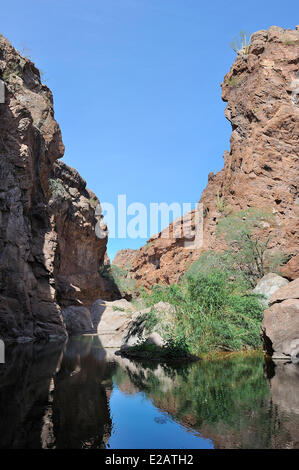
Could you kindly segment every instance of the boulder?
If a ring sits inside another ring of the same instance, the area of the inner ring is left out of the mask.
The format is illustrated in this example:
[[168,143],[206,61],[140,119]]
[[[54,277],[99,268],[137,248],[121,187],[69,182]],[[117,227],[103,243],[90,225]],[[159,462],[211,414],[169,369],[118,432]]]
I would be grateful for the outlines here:
[[63,309],[62,312],[63,317],[66,327],[67,331],[69,335],[77,335],[85,333],[89,333],[92,332],[93,326],[91,319],[90,311],[87,308],[78,306],[70,306]]
[[[123,349],[127,347],[133,346],[140,342],[145,341],[161,347],[164,344],[163,335],[171,322],[171,318],[174,308],[169,304],[161,301],[152,307],[146,308],[136,311],[130,302],[124,299],[113,301],[106,301],[99,299],[91,306],[91,316],[93,324],[93,332],[98,334],[101,343],[104,348],[119,348]],[[146,326],[146,315],[150,313],[152,309],[159,317],[159,322],[155,325],[149,331]]]
[[271,305],[277,302],[280,302],[287,299],[299,299],[299,278],[298,278],[287,285],[275,291],[275,293],[270,297],[269,301],[270,305]]
[[284,359],[289,358],[295,363],[299,362],[299,279],[291,282],[287,285],[277,290],[270,298],[270,306],[264,313],[261,336],[264,346],[265,351],[275,359]]
[[148,344],[151,344],[159,347],[163,347],[165,343],[164,339],[162,337],[159,333],[155,332],[154,332],[150,334],[146,340],[147,345]]
[[263,295],[262,304],[266,306],[268,305],[268,302],[272,294],[273,294],[280,288],[286,286],[289,282],[288,280],[274,273],[269,273],[263,277],[257,284],[252,293]]
[[299,276],[299,252],[298,254],[290,259],[288,263],[281,268],[281,274],[287,278],[291,280],[296,280]]
[[101,343],[104,348],[120,348],[125,342],[125,338],[130,324],[133,311],[130,303],[124,299],[113,301],[106,301],[99,299],[91,306],[91,315],[93,323],[93,332],[98,334]]

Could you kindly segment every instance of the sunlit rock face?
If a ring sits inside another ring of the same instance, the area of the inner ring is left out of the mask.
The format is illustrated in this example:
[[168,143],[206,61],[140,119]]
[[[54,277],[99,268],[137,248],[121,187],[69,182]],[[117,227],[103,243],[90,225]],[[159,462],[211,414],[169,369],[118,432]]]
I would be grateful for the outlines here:
[[61,305],[80,304],[90,305],[96,298],[115,295],[112,288],[98,273],[99,266],[104,263],[107,239],[99,202],[95,195],[86,188],[86,184],[77,172],[58,160],[63,156],[64,150],[60,129],[54,118],[53,99],[51,92],[41,81],[39,72],[30,60],[21,56],[4,37],[0,35],[0,75],[5,85],[5,102],[0,104],[0,337],[6,339],[18,339],[23,341],[35,339],[65,339],[67,334],[61,313]]
[[273,293],[269,300],[270,307],[265,310],[262,327],[262,337],[265,351],[274,358],[291,359],[294,363],[299,364],[299,279],[292,281],[285,286],[280,288]]
[[129,249],[122,249],[117,252],[113,260],[112,264],[129,270],[131,268],[132,264],[133,261],[139,250]]
[[[299,138],[298,120],[299,114],[299,70],[298,66],[299,50],[299,30],[286,30],[274,26],[265,31],[259,31],[253,34],[249,53],[238,55],[231,69],[225,77],[222,86],[222,98],[227,104],[225,116],[231,122],[232,128],[229,151],[224,152],[224,168],[216,174],[209,173],[207,187],[203,192],[200,200],[203,204],[204,224],[204,243],[202,249],[222,249],[221,243],[216,239],[216,228],[219,220],[223,215],[223,208],[218,203],[217,194],[225,210],[234,211],[251,207],[267,207],[273,212],[279,224],[279,229],[269,245],[294,256],[298,254],[299,238],[299,200],[298,196],[299,174],[298,170]],[[146,246],[140,249],[133,260],[131,271],[136,279],[147,287],[159,282],[168,283],[176,282],[189,265],[200,256],[202,250],[191,250],[184,248],[184,239],[164,238],[161,233],[149,239]],[[290,262],[284,273],[290,279],[298,278],[298,255],[296,261]],[[169,228],[171,236],[173,228],[172,223]]]
[[104,222],[100,203],[95,194],[86,187],[86,183],[76,170],[59,161],[55,163],[49,179],[49,206],[54,219],[58,242],[58,255],[56,276],[57,286],[57,297],[60,305],[64,307],[72,305],[83,305],[89,308],[97,298],[112,299],[118,296],[117,288],[112,282],[102,277],[99,273],[99,267],[105,264],[106,248],[108,237],[107,227]]

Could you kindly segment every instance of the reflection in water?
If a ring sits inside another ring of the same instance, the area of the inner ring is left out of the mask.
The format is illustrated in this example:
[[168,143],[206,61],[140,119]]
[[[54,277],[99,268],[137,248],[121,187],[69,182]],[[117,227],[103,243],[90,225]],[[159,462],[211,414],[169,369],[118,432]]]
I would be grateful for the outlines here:
[[66,345],[51,344],[41,345],[32,344],[12,345],[6,348],[6,364],[0,366],[0,448],[237,448],[299,448],[299,366],[289,363],[278,363],[266,362],[259,354],[199,362],[188,365],[167,365],[136,362],[115,356],[112,351],[103,349],[97,337],[83,336],[69,340]]

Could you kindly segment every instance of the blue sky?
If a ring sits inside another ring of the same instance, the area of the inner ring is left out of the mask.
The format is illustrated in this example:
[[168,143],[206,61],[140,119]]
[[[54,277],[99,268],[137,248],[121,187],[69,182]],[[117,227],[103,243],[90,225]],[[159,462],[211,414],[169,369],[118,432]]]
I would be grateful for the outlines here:
[[[204,2],[197,0],[28,0],[11,0],[1,6],[1,31],[20,51],[24,50],[44,73],[45,81],[54,94],[55,115],[61,127],[66,150],[64,161],[78,170],[101,201],[117,204],[117,194],[126,194],[128,203],[141,202],[147,205],[151,202],[197,202],[207,182],[208,173],[222,168],[224,151],[229,149],[230,125],[224,116],[225,103],[221,101],[220,84],[234,61],[235,54],[228,44],[242,29],[250,33],[276,25],[293,29],[298,19],[298,1],[252,0],[248,3],[234,0]],[[144,239],[115,239],[109,241],[108,253],[111,259],[119,248],[137,248],[144,244]]]

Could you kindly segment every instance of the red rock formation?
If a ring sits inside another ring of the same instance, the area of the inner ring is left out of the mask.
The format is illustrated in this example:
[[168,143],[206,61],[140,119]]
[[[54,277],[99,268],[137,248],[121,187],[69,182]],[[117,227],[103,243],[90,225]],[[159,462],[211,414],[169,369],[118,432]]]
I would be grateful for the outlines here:
[[54,165],[49,181],[49,204],[53,219],[54,229],[58,235],[57,260],[55,274],[57,285],[57,297],[59,304],[63,307],[74,305],[83,305],[90,307],[99,297],[107,300],[115,298],[115,290],[110,282],[99,274],[99,269],[106,261],[107,228],[104,223],[99,200],[93,192],[86,188],[86,183],[76,170],[57,160]]
[[281,270],[281,274],[291,280],[295,280],[295,279],[299,278],[299,252],[296,256],[292,257],[289,261]]
[[[224,152],[224,167],[218,174],[209,173],[208,184],[200,200],[203,204],[204,216],[204,240],[203,249],[221,249],[221,243],[216,239],[215,234],[218,221],[223,215],[223,209],[217,200],[217,195],[225,209],[235,211],[249,207],[268,208],[275,214],[279,225],[279,232],[273,240],[272,245],[291,255],[296,255],[299,250],[299,207],[298,203],[299,169],[299,128],[298,124],[299,82],[299,30],[286,30],[273,26],[267,31],[260,31],[253,34],[250,49],[247,55],[239,53],[230,71],[225,77],[222,86],[222,99],[228,104],[224,114],[232,125],[230,152]],[[183,247],[184,239],[164,238],[160,233],[148,241],[147,245],[140,250],[133,262],[132,273],[138,281],[148,287],[157,282],[169,283],[176,282],[192,262],[200,256],[202,250],[189,250]]]
[[139,250],[129,249],[122,249],[124,250],[119,250],[116,254],[113,260],[112,264],[122,268],[129,269],[127,270],[131,269],[132,263]]

